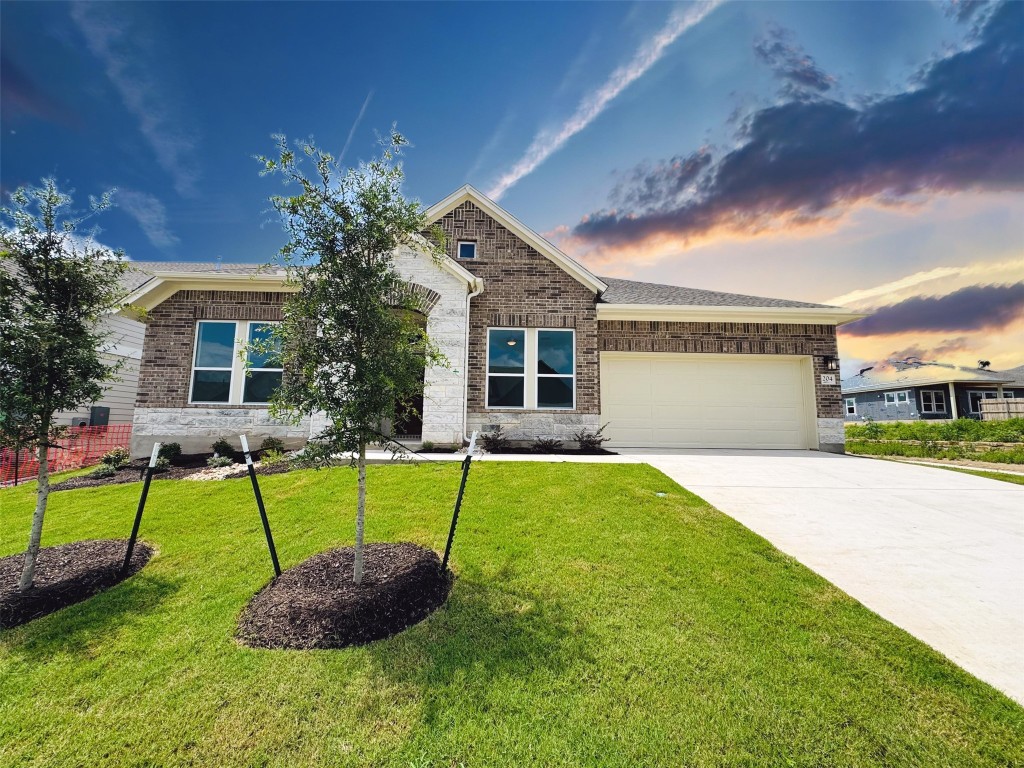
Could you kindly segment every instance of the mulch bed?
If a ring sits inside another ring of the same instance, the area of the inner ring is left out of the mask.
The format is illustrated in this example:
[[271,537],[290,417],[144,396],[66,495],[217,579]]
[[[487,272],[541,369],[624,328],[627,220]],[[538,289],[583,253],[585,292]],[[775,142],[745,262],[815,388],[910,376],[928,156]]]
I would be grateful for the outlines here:
[[24,562],[24,553],[0,558],[0,629],[18,626],[84,600],[113,586],[142,569],[154,554],[153,548],[137,541],[127,574],[122,576],[120,572],[127,546],[127,540],[109,539],[82,541],[41,549],[37,559],[33,586],[24,593],[17,590]]
[[446,601],[452,585],[451,572],[442,572],[440,559],[435,552],[411,543],[370,543],[364,547],[364,576],[362,585],[352,583],[354,548],[348,547],[321,553],[284,572],[273,580],[252,599],[240,617],[237,636],[242,643],[251,647],[283,649],[333,649],[362,644],[389,637],[423,620]]

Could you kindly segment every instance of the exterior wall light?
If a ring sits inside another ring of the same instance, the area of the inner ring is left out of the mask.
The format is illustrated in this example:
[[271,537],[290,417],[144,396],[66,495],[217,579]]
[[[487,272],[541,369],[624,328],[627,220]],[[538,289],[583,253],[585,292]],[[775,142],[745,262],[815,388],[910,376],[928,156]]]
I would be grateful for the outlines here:
[[822,356],[822,362],[825,370],[832,372],[840,370],[840,362],[838,357],[832,356]]

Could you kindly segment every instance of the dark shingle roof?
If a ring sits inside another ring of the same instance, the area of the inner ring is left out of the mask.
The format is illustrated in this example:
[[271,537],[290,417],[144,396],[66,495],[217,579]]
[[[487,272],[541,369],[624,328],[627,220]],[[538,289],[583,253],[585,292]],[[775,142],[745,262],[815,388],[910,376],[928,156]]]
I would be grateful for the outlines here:
[[601,298],[602,303],[626,304],[746,307],[815,308],[826,308],[826,305],[780,299],[768,298],[642,282],[609,277],[601,277],[609,286]]

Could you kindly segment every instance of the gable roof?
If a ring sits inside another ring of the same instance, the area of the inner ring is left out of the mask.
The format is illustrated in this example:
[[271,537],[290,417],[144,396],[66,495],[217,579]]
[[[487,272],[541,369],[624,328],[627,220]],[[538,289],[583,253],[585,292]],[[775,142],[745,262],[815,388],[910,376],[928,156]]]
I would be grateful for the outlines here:
[[780,299],[744,295],[629,280],[603,276],[602,280],[608,284],[608,288],[601,297],[602,303],[621,304],[635,304],[669,306],[701,306],[758,307],[836,309],[826,305]]
[[841,380],[842,394],[849,394],[882,390],[888,390],[914,386],[943,385],[950,383],[969,383],[989,385],[1024,383],[1024,366],[1002,372],[972,368],[937,362],[923,362],[900,368],[892,366],[872,370]]
[[466,184],[426,210],[427,221],[434,222],[467,201],[471,202],[586,287],[599,295],[609,287],[605,282],[563,252],[543,237],[525,225],[508,212],[471,185]]

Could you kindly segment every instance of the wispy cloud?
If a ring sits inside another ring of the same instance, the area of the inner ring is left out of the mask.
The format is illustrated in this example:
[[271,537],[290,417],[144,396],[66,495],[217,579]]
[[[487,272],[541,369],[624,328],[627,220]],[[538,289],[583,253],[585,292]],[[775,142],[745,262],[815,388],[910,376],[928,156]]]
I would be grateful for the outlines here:
[[523,156],[505,173],[501,176],[487,194],[498,201],[509,188],[531,173],[570,139],[591,124],[621,92],[642,76],[661,59],[667,48],[688,30],[700,22],[719,4],[721,0],[706,0],[673,12],[665,26],[655,35],[641,46],[629,62],[615,70],[606,82],[583,99],[572,116],[555,131],[543,131],[536,136]]
[[194,196],[200,174],[195,155],[195,141],[169,107],[165,90],[148,64],[149,48],[114,5],[79,2],[71,5],[71,16],[84,37],[91,52],[103,63],[107,76],[119,94],[127,110],[137,118],[141,132],[152,149],[159,164],[172,178],[176,191],[183,196]]
[[363,118],[374,93],[372,88],[368,93],[352,126],[338,159],[339,163],[344,157],[348,150],[359,125]]
[[771,69],[775,76],[783,82],[783,95],[790,98],[806,98],[824,93],[832,89],[836,82],[835,78],[829,75],[820,68],[812,57],[795,41],[792,31],[774,25],[754,46],[755,55]]
[[176,245],[180,241],[168,225],[166,210],[160,200],[151,194],[131,189],[120,188],[116,193],[114,198],[117,205],[136,220],[151,243],[156,247],[162,249],[168,249]]

